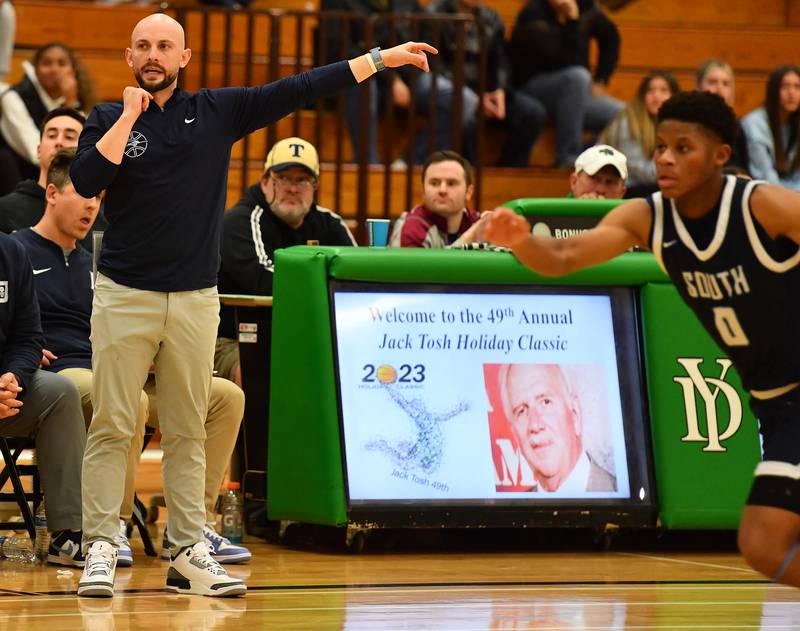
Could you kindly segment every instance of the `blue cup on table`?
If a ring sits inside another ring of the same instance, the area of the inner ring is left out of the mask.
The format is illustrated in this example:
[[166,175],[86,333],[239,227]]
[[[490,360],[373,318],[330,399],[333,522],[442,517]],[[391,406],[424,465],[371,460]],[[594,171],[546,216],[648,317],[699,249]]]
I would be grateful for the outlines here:
[[388,245],[390,220],[386,219],[367,219],[368,237],[369,246],[374,247],[385,247]]

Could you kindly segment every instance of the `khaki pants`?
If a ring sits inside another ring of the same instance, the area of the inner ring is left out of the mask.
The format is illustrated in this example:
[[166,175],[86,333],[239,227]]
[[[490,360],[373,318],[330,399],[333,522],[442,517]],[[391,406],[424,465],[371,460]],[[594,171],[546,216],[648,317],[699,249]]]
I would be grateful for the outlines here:
[[204,506],[206,421],[219,308],[217,288],[180,292],[157,292],[134,289],[119,284],[99,273],[95,285],[91,323],[94,412],[88,435],[82,475],[83,525],[85,546],[98,539],[113,543],[119,528],[118,519],[123,498],[128,456],[137,425],[137,414],[150,365],[155,364],[155,379],[159,394],[159,417],[164,455],[162,465],[170,538],[176,549],[202,541],[202,529],[206,519]]
[[235,381],[235,373],[240,364],[238,341],[230,338],[220,337],[216,341],[214,361],[214,368],[217,372],[218,376],[231,381]]
[[[244,409],[244,393],[232,382],[216,377],[212,379],[209,401],[208,413],[205,424],[206,434],[205,448],[206,458],[205,493],[206,524],[213,528],[216,524],[215,504],[234,449]],[[137,469],[140,460],[146,425],[159,428],[155,380],[149,376],[140,398],[135,430],[128,454],[123,500],[119,514],[121,519],[128,521],[132,514]],[[84,368],[67,368],[58,373],[66,377],[78,387],[87,428],[91,421],[93,412],[92,399],[92,371]]]

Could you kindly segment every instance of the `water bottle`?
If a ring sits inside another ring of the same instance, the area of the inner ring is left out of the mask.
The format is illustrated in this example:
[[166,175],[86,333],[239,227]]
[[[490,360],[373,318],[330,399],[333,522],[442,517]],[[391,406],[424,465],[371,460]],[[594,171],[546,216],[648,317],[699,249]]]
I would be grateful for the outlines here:
[[243,534],[243,502],[239,482],[230,482],[228,485],[228,492],[223,496],[222,503],[222,536],[228,539],[233,543],[241,543]]
[[0,558],[31,564],[35,562],[35,558],[30,539],[26,538],[10,536],[0,536]]
[[44,499],[38,506],[34,518],[35,533],[34,552],[36,560],[43,563],[47,560],[49,544],[49,538]]

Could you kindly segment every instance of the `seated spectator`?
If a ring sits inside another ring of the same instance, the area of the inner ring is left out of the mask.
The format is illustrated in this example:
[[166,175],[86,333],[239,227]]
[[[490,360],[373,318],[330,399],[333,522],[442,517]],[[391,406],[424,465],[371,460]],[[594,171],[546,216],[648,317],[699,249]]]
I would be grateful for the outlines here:
[[[374,164],[379,162],[377,147],[377,124],[379,110],[388,97],[399,106],[406,107],[410,104],[411,97],[407,82],[412,74],[423,74],[416,70],[405,68],[377,74],[373,80],[352,88],[346,92],[345,116],[353,147],[353,154],[356,160],[360,158],[362,133],[366,132],[367,162]],[[413,41],[427,41],[425,32],[413,32],[409,21],[382,19],[375,21],[371,40],[367,40],[366,21],[359,19],[348,20],[349,39],[345,42],[341,37],[344,21],[340,18],[322,20],[322,30],[325,38],[326,62],[355,57],[376,46],[386,48],[393,46],[394,42]],[[394,14],[418,14],[424,12],[417,0],[321,0],[321,11],[349,12],[357,16],[389,18]],[[360,110],[360,90],[368,90],[369,113],[366,121]]]
[[[485,118],[501,121],[508,132],[501,153],[498,166],[527,167],[530,151],[545,123],[547,113],[539,101],[521,92],[508,90],[509,71],[505,48],[504,24],[499,14],[481,0],[434,0],[425,7],[428,12],[438,14],[473,14],[477,20],[465,27],[462,100],[462,117],[464,156],[473,163],[475,159],[478,109],[482,108]],[[430,151],[452,148],[452,115],[454,96],[454,70],[457,48],[456,28],[454,23],[441,23],[437,42],[439,73],[423,73],[415,81],[415,107],[417,111],[428,111],[435,75],[436,83],[436,126],[433,148],[429,148],[428,129],[421,129],[414,139],[414,164],[422,164]],[[487,48],[487,79],[486,90],[479,102],[481,37],[480,28]]]
[[[38,181],[24,180],[18,183],[12,192],[0,198],[0,231],[9,234],[17,230],[35,225],[42,217],[45,206],[45,188],[48,169],[52,158],[59,149],[77,147],[78,139],[85,123],[84,115],[72,108],[56,108],[47,114],[42,125],[37,152],[39,167]],[[102,230],[107,224],[101,212],[94,224],[94,228]],[[91,233],[81,243],[86,248],[92,250]]]
[[32,62],[22,62],[25,75],[22,81],[14,85],[0,97],[0,195],[8,194],[19,181],[26,178],[35,179],[39,170],[39,163],[37,155],[41,127],[48,112],[58,107],[65,106],[80,110],[87,111],[94,105],[93,87],[89,78],[70,48],[61,43],[51,43],[37,49]]
[[445,150],[433,153],[426,160],[422,170],[423,192],[423,203],[410,211],[406,211],[394,222],[389,245],[393,247],[442,248],[450,246],[460,246],[477,240],[482,223],[480,214],[467,208],[474,190],[472,166],[466,159],[454,151]]
[[653,70],[642,81],[633,100],[617,115],[609,126],[600,136],[600,141],[617,148],[626,156],[628,169],[628,196],[636,196],[645,195],[657,189],[656,170],[653,158],[656,138],[656,118],[661,104],[680,91],[678,83],[670,72],[661,70]]
[[[728,63],[720,59],[710,59],[701,65],[696,72],[696,90],[705,91],[717,94],[725,100],[726,104],[733,108],[735,95],[735,78],[733,70]],[[739,122],[739,135],[736,143],[732,148],[731,157],[726,165],[732,168],[747,172],[749,165],[746,137]]]
[[[46,347],[42,362],[50,373],[58,373],[77,386],[83,408],[82,419],[88,429],[91,420],[93,374],[91,368],[90,320],[92,307],[92,256],[77,243],[90,229],[99,207],[99,198],[86,199],[76,193],[70,181],[69,167],[74,158],[74,149],[59,151],[52,160],[48,174],[45,211],[40,221],[33,227],[16,232],[14,236],[25,248],[35,270],[35,283]],[[212,557],[221,563],[247,561],[252,556],[246,548],[234,545],[216,533],[214,507],[236,440],[244,406],[244,394],[234,385],[222,379],[213,378],[206,427],[206,500],[207,522],[204,535],[212,549]],[[135,476],[143,441],[145,423],[158,427],[155,400],[155,382],[150,377],[140,398],[137,423],[131,443],[125,487],[126,493],[120,513],[120,530],[116,542],[119,546],[118,566],[130,566],[134,562],[124,523],[130,518],[135,488]],[[81,423],[81,433],[85,435],[85,428]]]
[[626,156],[608,145],[596,145],[587,149],[579,155],[575,162],[575,169],[570,178],[570,192],[568,196],[580,199],[622,199],[626,193],[627,161]]
[[[555,163],[557,167],[570,168],[583,147],[583,129],[599,134],[624,105],[606,94],[606,86],[615,68],[618,59],[620,40],[617,28],[605,14],[595,0],[529,0],[517,17],[509,44],[509,52],[513,85],[526,94],[538,100],[548,115],[554,119],[556,131],[556,150]],[[599,56],[594,79],[589,70],[589,46],[592,39],[597,43]]]
[[764,106],[749,113],[742,119],[742,127],[746,135],[750,162],[750,173],[756,179],[762,179],[800,192],[800,152],[797,147],[800,142],[800,67],[793,65],[785,65],[778,68],[770,74],[767,84]]
[[[356,246],[355,240],[341,217],[328,209],[317,205],[314,198],[319,176],[319,161],[316,149],[311,143],[301,138],[293,137],[278,141],[268,153],[261,180],[249,188],[242,199],[226,213],[223,224],[218,289],[220,293],[260,295],[272,295],[275,266],[274,250],[315,241],[322,245]],[[214,366],[219,375],[241,385],[241,377],[234,309],[223,304],[220,314],[220,321]]]
[[34,276],[24,247],[9,236],[0,233],[0,274],[4,287],[3,298],[0,302],[0,437],[32,437],[35,441],[38,467],[45,495],[47,523],[51,536],[47,560],[55,564],[83,567],[85,563],[81,548],[81,469],[86,440],[78,391],[67,379],[38,369],[44,342],[34,286]]

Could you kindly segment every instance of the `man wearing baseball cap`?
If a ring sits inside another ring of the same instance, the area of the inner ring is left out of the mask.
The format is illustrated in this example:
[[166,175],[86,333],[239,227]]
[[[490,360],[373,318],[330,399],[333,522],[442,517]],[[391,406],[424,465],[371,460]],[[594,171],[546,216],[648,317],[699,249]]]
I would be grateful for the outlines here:
[[601,144],[590,147],[581,153],[575,161],[575,169],[570,178],[570,186],[571,192],[569,196],[581,199],[620,199],[624,197],[626,191],[627,165],[626,156],[619,151],[608,145]]
[[[223,224],[218,289],[220,293],[272,295],[275,250],[314,241],[322,245],[356,245],[354,238],[340,216],[328,209],[317,205],[314,200],[319,178],[319,161],[316,148],[309,142],[297,136],[278,141],[268,153],[261,179],[247,190],[241,200],[226,213]],[[233,307],[222,305],[214,365],[220,376],[230,379],[241,385],[238,348]]]

